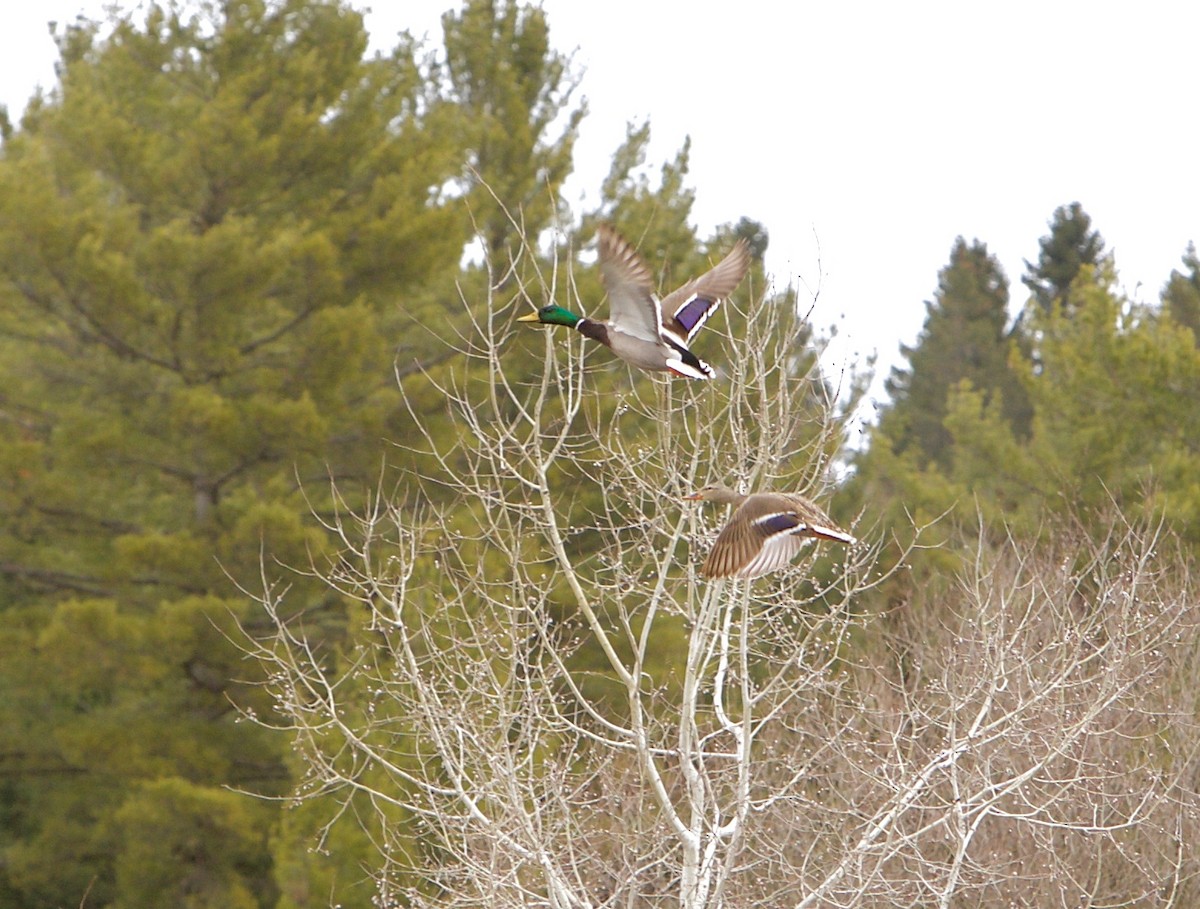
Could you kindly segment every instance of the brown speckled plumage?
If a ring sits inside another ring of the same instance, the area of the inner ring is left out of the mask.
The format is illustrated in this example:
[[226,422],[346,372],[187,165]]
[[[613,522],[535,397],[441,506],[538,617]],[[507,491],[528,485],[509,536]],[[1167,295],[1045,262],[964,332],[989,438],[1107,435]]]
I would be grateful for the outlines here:
[[745,495],[719,485],[707,487],[685,498],[733,505],[734,509],[726,525],[721,531],[701,568],[701,575],[707,578],[737,577],[754,578],[783,568],[797,555],[808,539],[821,539],[850,544],[856,542],[854,537],[837,527],[818,505],[799,494],[768,492]]

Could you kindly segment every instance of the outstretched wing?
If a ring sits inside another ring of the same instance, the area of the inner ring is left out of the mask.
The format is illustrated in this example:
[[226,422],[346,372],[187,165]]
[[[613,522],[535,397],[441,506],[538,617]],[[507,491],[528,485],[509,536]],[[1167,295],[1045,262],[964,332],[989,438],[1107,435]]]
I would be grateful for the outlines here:
[[609,226],[601,224],[598,230],[599,261],[601,277],[609,297],[611,323],[619,330],[634,337],[655,343],[660,341],[662,316],[659,304],[653,292],[653,280],[651,272],[633,247]]
[[785,567],[811,539],[816,538],[851,544],[855,542],[852,536],[838,529],[819,507],[808,500],[798,496],[765,493],[749,496],[718,536],[701,572],[707,577],[730,577],[755,578]]
[[712,316],[743,279],[750,265],[750,251],[745,239],[740,239],[722,261],[706,273],[688,282],[670,294],[662,301],[661,309],[664,314],[663,329],[686,345],[708,318]]
[[755,578],[783,568],[796,556],[807,541],[801,531],[802,522],[794,512],[781,512],[762,516],[756,520],[733,520],[720,532],[701,570],[705,577],[732,577]]

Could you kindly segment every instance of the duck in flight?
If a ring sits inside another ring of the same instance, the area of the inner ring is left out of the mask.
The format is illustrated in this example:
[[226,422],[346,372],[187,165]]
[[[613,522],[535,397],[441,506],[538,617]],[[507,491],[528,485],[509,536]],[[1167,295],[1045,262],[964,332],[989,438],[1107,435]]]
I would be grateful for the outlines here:
[[797,555],[809,539],[821,539],[851,545],[857,542],[853,536],[837,527],[820,507],[805,497],[790,493],[765,492],[746,495],[719,485],[712,485],[684,498],[695,501],[709,501],[731,505],[734,509],[727,523],[718,535],[700,571],[705,578],[755,578],[783,568]]
[[579,316],[553,303],[519,317],[518,321],[570,327],[610,348],[617,357],[643,370],[668,372],[693,379],[711,379],[716,372],[688,348],[692,338],[739,284],[750,266],[750,251],[745,239],[740,239],[723,259],[706,273],[692,279],[660,300],[654,292],[652,273],[634,247],[607,224],[598,228],[599,270],[609,298],[610,317],[606,322]]

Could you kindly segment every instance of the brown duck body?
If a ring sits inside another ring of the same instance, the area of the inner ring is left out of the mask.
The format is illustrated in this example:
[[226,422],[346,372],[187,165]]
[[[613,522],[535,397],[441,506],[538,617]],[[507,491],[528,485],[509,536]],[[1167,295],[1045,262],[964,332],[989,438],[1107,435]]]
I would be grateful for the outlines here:
[[799,494],[768,492],[745,495],[721,486],[709,486],[685,498],[692,500],[712,501],[735,506],[730,519],[720,532],[701,568],[701,575],[707,578],[737,577],[755,578],[783,568],[795,557],[809,539],[822,539],[848,544],[856,542],[853,536],[837,527],[820,507]]

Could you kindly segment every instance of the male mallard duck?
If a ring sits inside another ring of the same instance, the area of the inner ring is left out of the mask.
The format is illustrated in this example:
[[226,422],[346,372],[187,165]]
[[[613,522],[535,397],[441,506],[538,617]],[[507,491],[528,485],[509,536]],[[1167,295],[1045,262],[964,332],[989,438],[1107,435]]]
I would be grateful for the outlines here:
[[714,370],[689,350],[688,342],[742,280],[750,265],[749,247],[741,238],[722,261],[706,273],[690,281],[660,300],[654,292],[651,272],[634,248],[608,225],[601,225],[598,232],[600,274],[609,297],[611,318],[605,322],[578,316],[552,303],[535,312],[519,317],[519,321],[571,327],[610,348],[616,356],[641,369],[653,371],[668,371],[677,375],[698,379],[713,378]]
[[701,569],[701,576],[708,578],[736,577],[754,578],[782,568],[796,556],[809,537],[851,544],[857,542],[853,536],[837,528],[823,510],[813,502],[797,494],[770,492],[747,495],[713,484],[684,498],[688,500],[709,501],[735,506],[728,522],[719,534]]

